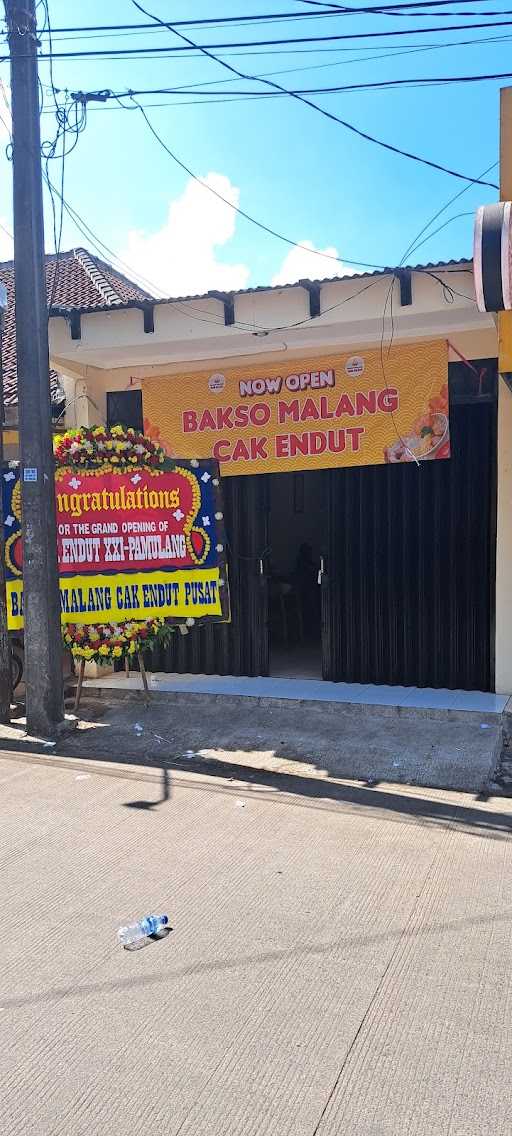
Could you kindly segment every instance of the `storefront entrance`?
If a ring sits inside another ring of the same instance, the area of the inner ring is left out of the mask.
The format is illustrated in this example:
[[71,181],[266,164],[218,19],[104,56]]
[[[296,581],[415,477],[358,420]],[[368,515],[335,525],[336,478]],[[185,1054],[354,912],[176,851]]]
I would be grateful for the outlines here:
[[269,516],[268,521],[269,550],[266,559],[266,570],[268,577],[268,616],[270,647],[269,671],[271,676],[310,678],[322,678],[321,565],[326,556],[327,510],[327,471],[314,471],[269,476],[268,493]]
[[450,414],[452,453],[450,460],[285,474],[231,477],[224,480],[232,624],[199,628],[187,636],[173,635],[170,647],[152,662],[155,670],[228,675],[318,677],[338,682],[494,690],[494,634],[496,478],[496,361],[484,360],[475,364],[475,372],[486,372],[479,383],[464,364],[450,365]]

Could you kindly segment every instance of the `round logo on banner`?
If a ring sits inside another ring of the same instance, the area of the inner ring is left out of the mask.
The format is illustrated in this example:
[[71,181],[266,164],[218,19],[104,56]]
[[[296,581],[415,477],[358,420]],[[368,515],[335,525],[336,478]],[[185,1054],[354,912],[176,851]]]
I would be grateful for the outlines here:
[[353,356],[348,359],[345,365],[345,371],[347,375],[354,378],[360,376],[365,371],[365,363],[364,358],[357,356]]
[[226,383],[226,379],[224,374],[220,373],[214,373],[209,377],[208,382],[209,389],[212,393],[223,391]]

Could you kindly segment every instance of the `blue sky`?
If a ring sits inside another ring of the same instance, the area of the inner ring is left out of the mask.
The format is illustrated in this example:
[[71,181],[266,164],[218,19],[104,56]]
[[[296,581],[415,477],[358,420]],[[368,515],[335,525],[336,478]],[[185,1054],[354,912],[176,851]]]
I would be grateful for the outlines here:
[[[147,107],[153,125],[187,165],[240,207],[282,233],[344,258],[380,265],[397,264],[418,231],[465,183],[379,149],[289,98],[184,105],[191,96],[175,96],[175,106]],[[125,111],[90,107],[86,128],[65,168],[65,197],[103,241],[134,271],[169,294],[185,294],[213,287],[235,287],[306,275],[328,276],[344,270],[334,262],[296,253],[289,259],[287,247],[243,220],[188,178],[160,148],[137,111]],[[253,74],[307,68],[275,76],[283,85],[304,87],[416,77],[511,71],[509,41],[392,55],[415,47],[512,34],[512,27],[415,35],[415,28],[484,21],[471,13],[504,8],[496,2],[474,0],[465,16],[386,17],[366,14],[305,19],[253,26],[187,29],[190,36],[203,43],[410,29],[409,35],[378,40],[320,44],[299,54],[283,47],[278,52],[229,57],[236,66]],[[459,86],[311,96],[357,126],[385,140],[476,177],[498,157],[499,81]],[[184,56],[171,58],[54,61],[54,82],[59,88],[80,89],[158,87],[230,79],[221,65]],[[149,0],[143,5],[163,18],[176,19],[290,11],[305,17],[312,7],[294,0]],[[129,0],[74,0],[49,0],[52,27],[108,23],[138,23],[147,20]],[[445,227],[410,258],[415,262],[471,255],[472,216],[466,216]],[[170,32],[74,40],[55,34],[53,51],[179,44]],[[496,198],[492,190],[473,186],[436,223]],[[0,221],[11,227],[9,164],[2,156]],[[90,243],[65,218],[62,247]],[[43,135],[51,139],[55,120],[43,114]],[[0,231],[0,254],[10,256],[8,237]],[[172,102],[171,96],[154,96],[145,103]],[[8,64],[1,63],[0,72],[5,85],[9,80]],[[238,80],[216,90],[248,87]],[[41,64],[41,82],[48,83],[47,64]],[[51,176],[59,182],[59,163],[54,162]],[[47,245],[51,250],[52,240],[48,214]],[[457,0],[446,11],[461,12]]]

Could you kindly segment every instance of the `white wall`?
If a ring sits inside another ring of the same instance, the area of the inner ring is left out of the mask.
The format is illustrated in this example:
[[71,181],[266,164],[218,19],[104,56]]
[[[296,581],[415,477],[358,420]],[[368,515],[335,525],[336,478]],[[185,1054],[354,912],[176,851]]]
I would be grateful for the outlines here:
[[496,692],[501,693],[512,693],[512,393],[500,378],[499,387],[498,414],[498,470],[496,596]]

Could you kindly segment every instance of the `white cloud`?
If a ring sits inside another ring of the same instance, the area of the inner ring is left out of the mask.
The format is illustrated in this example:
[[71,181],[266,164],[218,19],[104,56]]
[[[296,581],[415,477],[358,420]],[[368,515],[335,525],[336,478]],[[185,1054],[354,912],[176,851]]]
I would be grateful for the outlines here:
[[319,279],[325,277],[351,274],[352,270],[339,261],[331,258],[337,258],[339,254],[336,248],[332,246],[316,250],[314,244],[309,239],[299,242],[302,247],[293,247],[287,254],[279,270],[273,277],[271,282],[273,286],[296,282],[300,279]]
[[[211,289],[236,290],[247,286],[250,273],[249,267],[242,263],[225,263],[217,258],[217,250],[227,244],[235,233],[236,213],[229,206],[204,189],[195,181],[189,180],[181,196],[170,203],[167,218],[161,229],[152,233],[142,230],[129,231],[125,247],[119,254],[123,261],[147,282],[149,290],[168,296],[175,296],[202,293]],[[224,175],[211,172],[202,180],[235,205],[239,203],[239,189]]]

